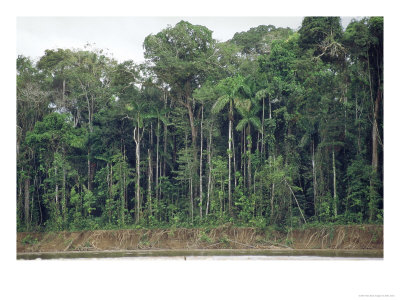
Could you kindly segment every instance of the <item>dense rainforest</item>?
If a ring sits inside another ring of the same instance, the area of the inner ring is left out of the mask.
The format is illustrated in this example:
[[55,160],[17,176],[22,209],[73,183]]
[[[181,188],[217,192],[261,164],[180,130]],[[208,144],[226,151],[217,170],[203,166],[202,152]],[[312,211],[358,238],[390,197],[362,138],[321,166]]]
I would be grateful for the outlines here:
[[252,227],[275,226],[282,228],[310,223],[383,223],[383,17],[370,17],[352,21],[344,30],[339,17],[305,17],[299,30],[262,25],[236,34],[228,41],[217,42],[208,28],[183,21],[146,37],[143,44],[145,63],[137,64],[133,61],[119,62],[102,50],[90,45],[82,49],[62,49],[46,50],[44,55],[36,60],[20,55],[17,59],[17,134],[16,138],[17,166],[16,202],[18,231],[103,229],[153,227],[219,225],[227,223]]

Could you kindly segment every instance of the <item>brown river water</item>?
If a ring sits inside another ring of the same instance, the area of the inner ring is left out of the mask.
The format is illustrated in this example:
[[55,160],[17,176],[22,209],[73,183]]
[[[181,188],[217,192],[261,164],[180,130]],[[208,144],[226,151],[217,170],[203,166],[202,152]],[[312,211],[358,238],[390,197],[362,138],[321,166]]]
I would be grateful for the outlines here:
[[56,259],[70,259],[99,260],[119,259],[138,260],[383,260],[383,250],[330,250],[332,249],[315,250],[308,249],[302,250],[298,249],[292,250],[263,250],[220,249],[216,250],[204,250],[200,249],[194,250],[181,249],[183,250],[144,250],[122,251],[78,251],[56,252],[45,252],[17,253],[17,260]]

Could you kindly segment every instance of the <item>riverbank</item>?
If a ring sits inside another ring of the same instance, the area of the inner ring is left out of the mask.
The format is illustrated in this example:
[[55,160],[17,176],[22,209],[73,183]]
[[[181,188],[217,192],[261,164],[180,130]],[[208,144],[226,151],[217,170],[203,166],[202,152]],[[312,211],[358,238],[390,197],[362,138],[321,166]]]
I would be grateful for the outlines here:
[[244,228],[225,226],[209,229],[187,229],[183,228],[169,229],[143,229],[121,230],[105,230],[70,232],[17,232],[17,253],[54,252],[108,251],[141,250],[180,250],[185,249],[189,250],[202,249],[206,250],[227,249],[250,249],[259,250],[300,249],[383,250],[383,225],[341,225],[302,229],[296,229],[289,233],[285,233],[268,229],[264,230],[253,228]]

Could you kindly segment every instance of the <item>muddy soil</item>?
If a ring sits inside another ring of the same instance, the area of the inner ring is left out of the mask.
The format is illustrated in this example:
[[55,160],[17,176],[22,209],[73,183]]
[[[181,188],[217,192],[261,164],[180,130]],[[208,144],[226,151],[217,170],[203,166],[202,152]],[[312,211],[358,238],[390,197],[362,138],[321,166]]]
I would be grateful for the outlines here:
[[131,250],[187,249],[323,249],[364,250],[362,249],[383,250],[383,225],[352,225],[350,226],[332,226],[321,228],[297,229],[289,233],[251,228],[239,228],[227,226],[210,229],[187,229],[183,228],[173,229],[153,229],[115,230],[104,230],[73,232],[61,232],[39,233],[17,232],[17,253],[32,252],[108,251]]

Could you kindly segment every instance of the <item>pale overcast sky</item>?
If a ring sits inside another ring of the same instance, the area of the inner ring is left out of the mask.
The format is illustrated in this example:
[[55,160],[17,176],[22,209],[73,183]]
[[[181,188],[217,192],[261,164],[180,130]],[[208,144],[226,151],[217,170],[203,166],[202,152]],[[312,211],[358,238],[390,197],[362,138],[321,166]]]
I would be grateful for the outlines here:
[[[67,48],[81,48],[88,43],[95,44],[97,48],[106,49],[119,61],[131,59],[138,63],[143,61],[143,41],[147,35],[157,33],[163,29],[169,24],[173,26],[182,19],[198,25],[203,25],[213,31],[213,37],[220,41],[225,41],[233,37],[236,32],[246,31],[259,25],[273,25],[277,27],[288,27],[299,30],[303,17],[279,17],[272,17],[17,17],[17,55],[30,56],[33,60],[41,57],[46,49]],[[342,24],[344,29],[353,17],[342,17]]]

